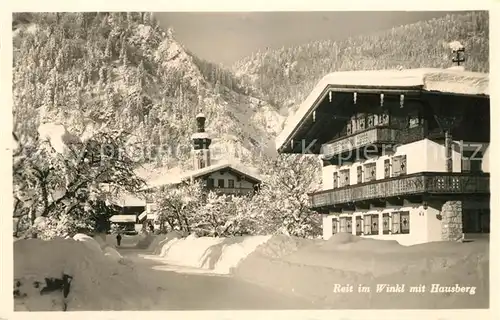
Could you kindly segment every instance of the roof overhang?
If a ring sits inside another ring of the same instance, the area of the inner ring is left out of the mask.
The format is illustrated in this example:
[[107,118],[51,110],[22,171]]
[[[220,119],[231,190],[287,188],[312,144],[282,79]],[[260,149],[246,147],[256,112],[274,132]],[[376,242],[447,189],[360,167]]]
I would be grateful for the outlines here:
[[[302,141],[301,137],[303,132],[314,122],[321,119],[321,115],[316,115],[316,110],[326,99],[330,100],[336,96],[348,93],[396,95],[403,95],[417,97],[423,94],[437,94],[489,98],[489,74],[474,72],[467,72],[455,69],[411,69],[401,71],[395,70],[360,71],[340,72],[330,74],[321,79],[309,95],[299,107],[294,115],[290,116],[286,121],[285,126],[281,133],[275,140],[278,152],[293,152],[297,143],[301,143],[303,149],[317,142],[313,140]],[[321,146],[315,146],[316,153]]]
[[113,215],[109,220],[114,223],[135,223],[136,221],[136,215]]

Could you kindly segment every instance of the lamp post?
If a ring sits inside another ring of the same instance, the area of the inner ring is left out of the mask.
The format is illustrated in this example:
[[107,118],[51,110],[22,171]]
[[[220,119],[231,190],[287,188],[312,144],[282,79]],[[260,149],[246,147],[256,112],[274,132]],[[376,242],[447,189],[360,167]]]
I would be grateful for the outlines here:
[[457,64],[457,66],[461,66],[459,65],[463,62],[465,62],[465,57],[463,56],[465,53],[465,49],[463,45],[459,42],[458,41],[454,41],[449,44],[449,45],[454,55],[453,59],[452,57],[452,62]]

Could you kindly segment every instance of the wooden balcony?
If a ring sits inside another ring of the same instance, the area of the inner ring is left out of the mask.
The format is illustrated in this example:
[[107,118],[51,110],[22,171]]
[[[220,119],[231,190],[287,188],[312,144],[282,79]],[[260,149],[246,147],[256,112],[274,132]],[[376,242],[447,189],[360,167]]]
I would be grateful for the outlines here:
[[376,180],[365,183],[347,186],[339,188],[321,191],[310,195],[311,208],[316,209],[324,208],[373,200],[382,200],[397,197],[409,197],[418,195],[441,196],[462,196],[489,195],[490,177],[488,173],[458,173],[436,172],[423,172],[380,180]]
[[[411,128],[401,129],[386,127],[374,127],[346,136],[341,137],[327,143],[322,146],[323,159],[334,160],[342,159],[345,160],[352,160],[359,157],[364,158],[370,155],[379,155],[385,151],[389,151],[392,146],[399,144],[405,144],[418,141],[424,138],[425,131],[423,126],[418,126]],[[356,152],[363,149],[368,151],[364,152]]]

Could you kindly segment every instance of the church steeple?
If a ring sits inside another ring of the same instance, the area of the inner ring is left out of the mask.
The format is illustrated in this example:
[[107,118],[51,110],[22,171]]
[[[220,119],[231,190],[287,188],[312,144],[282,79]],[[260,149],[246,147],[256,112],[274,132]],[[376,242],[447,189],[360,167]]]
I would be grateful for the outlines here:
[[196,118],[197,131],[192,135],[193,147],[193,154],[194,168],[195,170],[210,166],[210,152],[209,148],[212,140],[210,138],[208,134],[205,130],[205,124],[206,118],[203,113],[199,113]]

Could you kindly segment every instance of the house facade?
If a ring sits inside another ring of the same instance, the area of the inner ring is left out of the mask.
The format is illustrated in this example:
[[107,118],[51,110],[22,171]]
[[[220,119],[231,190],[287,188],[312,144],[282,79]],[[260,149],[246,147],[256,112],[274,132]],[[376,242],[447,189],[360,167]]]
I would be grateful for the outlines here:
[[323,78],[295,114],[287,121],[287,125],[276,141],[279,153],[318,153],[323,164],[322,190],[310,195],[311,208],[323,215],[323,238],[327,239],[336,233],[344,232],[371,238],[393,240],[405,245],[437,241],[479,237],[489,234],[490,216],[489,162],[490,122],[489,83],[487,74],[467,72],[462,69],[415,69],[396,71],[358,71],[333,73]]

